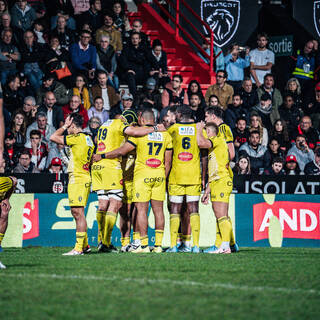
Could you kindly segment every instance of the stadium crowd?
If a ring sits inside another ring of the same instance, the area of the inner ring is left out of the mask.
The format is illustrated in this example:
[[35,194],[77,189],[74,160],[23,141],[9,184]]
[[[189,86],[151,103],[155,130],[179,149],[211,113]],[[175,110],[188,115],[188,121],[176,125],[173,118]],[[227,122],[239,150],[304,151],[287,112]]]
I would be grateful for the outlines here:
[[[215,52],[219,52],[216,62],[216,83],[208,88],[204,94],[198,80],[191,80],[185,89],[181,74],[169,74],[167,66],[167,56],[159,39],[152,41],[142,30],[143,21],[136,19],[129,22],[125,2],[121,0],[110,1],[96,0],[22,0],[12,1],[0,0],[0,75],[5,131],[3,157],[5,161],[5,173],[65,172],[68,161],[67,147],[50,141],[51,135],[62,126],[68,115],[77,113],[83,116],[83,130],[95,138],[101,125],[109,119],[116,119],[126,110],[150,109],[154,112],[157,123],[163,123],[169,128],[168,114],[175,113],[178,105],[189,105],[195,122],[204,121],[206,107],[219,106],[224,110],[223,120],[232,129],[235,155],[232,165],[235,174],[261,174],[272,175],[297,174],[320,175],[320,84],[317,80],[320,63],[320,56],[317,40],[310,40],[292,59],[292,72],[284,88],[277,88],[272,71],[275,61],[274,53],[267,48],[268,38],[264,33],[257,35],[257,49],[243,48],[234,43],[225,55],[215,47]],[[121,84],[127,85],[128,90],[122,90]],[[202,47],[208,52],[208,44]]]

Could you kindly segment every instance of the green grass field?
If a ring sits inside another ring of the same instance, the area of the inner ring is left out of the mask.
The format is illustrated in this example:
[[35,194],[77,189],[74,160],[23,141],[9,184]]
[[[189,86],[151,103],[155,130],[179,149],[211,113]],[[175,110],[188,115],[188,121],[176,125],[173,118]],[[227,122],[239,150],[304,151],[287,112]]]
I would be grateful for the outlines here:
[[7,265],[7,270],[0,270],[0,319],[7,319],[234,319],[318,319],[320,310],[320,278],[319,274],[320,258],[320,249],[283,248],[279,249],[267,248],[242,248],[241,252],[229,255],[187,254],[97,254],[75,257],[64,257],[60,255],[70,248],[36,248],[14,249],[7,248],[0,255],[0,260]]

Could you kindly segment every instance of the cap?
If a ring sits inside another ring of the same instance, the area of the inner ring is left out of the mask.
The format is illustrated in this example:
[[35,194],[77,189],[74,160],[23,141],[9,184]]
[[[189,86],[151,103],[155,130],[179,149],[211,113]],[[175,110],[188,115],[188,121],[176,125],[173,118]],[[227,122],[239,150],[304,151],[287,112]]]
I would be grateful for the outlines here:
[[127,124],[137,123],[138,122],[138,118],[135,112],[134,111],[129,109],[130,110],[125,110],[122,114],[122,116],[125,120]]
[[288,155],[286,158],[286,162],[297,162],[297,160],[295,156],[296,155]]
[[129,100],[129,99],[133,100],[133,98],[132,94],[128,93],[124,93],[122,96],[122,99],[125,100]]
[[60,158],[56,157],[52,159],[51,162],[51,166],[62,166],[62,163]]
[[5,139],[11,139],[15,138],[15,136],[13,132],[10,131],[5,134]]
[[155,89],[156,84],[156,80],[155,79],[151,77],[152,78],[148,78],[146,82],[146,88],[149,89]]
[[320,82],[318,82],[315,87],[316,92],[317,91],[320,91]]

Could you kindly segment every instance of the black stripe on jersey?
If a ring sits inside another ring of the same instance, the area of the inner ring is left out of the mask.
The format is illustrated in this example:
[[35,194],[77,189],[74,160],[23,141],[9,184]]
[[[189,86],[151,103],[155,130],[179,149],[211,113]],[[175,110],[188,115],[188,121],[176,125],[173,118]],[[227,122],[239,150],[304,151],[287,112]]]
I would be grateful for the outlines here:
[[166,148],[166,150],[173,150],[173,148]]
[[135,148],[136,146],[136,144],[129,140],[127,140],[127,142],[134,146]]
[[6,187],[11,184],[9,183],[11,182],[6,182],[8,181],[5,182],[1,184],[0,183],[0,188]]
[[64,144],[67,145],[67,143],[66,139],[67,135],[65,133],[64,136]]
[[233,143],[233,141],[227,141],[229,142],[225,142],[228,144]]

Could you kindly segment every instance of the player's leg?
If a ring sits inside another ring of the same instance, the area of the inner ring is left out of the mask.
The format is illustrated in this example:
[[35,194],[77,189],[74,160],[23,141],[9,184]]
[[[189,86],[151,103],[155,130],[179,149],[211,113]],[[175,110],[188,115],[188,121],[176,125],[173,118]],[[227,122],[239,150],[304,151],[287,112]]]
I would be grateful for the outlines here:
[[132,238],[133,242],[132,243],[133,245],[139,247],[141,243],[140,242],[140,232],[138,228],[137,221],[137,209],[134,203],[132,205],[133,209],[132,207],[131,219],[133,228],[133,233]]
[[183,199],[183,195],[181,196],[174,195],[170,195],[169,200],[170,198],[170,240],[171,240],[170,244],[170,248],[167,252],[177,252],[177,239],[181,220],[180,213],[182,205]]
[[184,195],[184,199],[180,213],[181,217],[181,235],[182,243],[178,250],[179,252],[183,252],[186,253],[191,252],[192,248],[191,247],[191,235],[190,216],[186,200],[186,198]]
[[192,201],[190,200],[195,200],[190,197],[192,196],[187,196],[187,202],[188,210],[190,217],[190,222],[191,230],[193,241],[193,245],[192,252],[196,253],[200,253],[199,247],[200,227],[199,203],[199,198],[198,201]]
[[97,191],[98,199],[98,208],[96,212],[96,216],[98,227],[98,250],[101,250],[102,242],[104,236],[105,222],[106,212],[109,205],[109,199],[106,190],[99,190]]
[[149,205],[149,201],[147,202],[136,202],[135,205],[137,209],[136,225],[140,233],[140,238],[141,244],[142,245],[137,248],[133,248],[135,249],[130,252],[137,253],[146,253],[150,252],[150,250],[148,244],[148,219],[147,214]]
[[155,245],[154,252],[158,253],[162,252],[162,243],[164,231],[164,225],[165,223],[163,205],[163,201],[155,200],[151,200],[151,204],[152,208],[155,218]]
[[130,243],[131,220],[130,217],[131,207],[131,203],[123,203],[123,204],[119,211],[120,217],[120,222],[121,242],[121,246],[122,244],[121,250],[122,252],[126,252],[128,247]]
[[8,226],[8,220],[9,212],[11,208],[10,204],[8,199],[6,199],[0,202],[0,252],[2,251],[1,244]]

